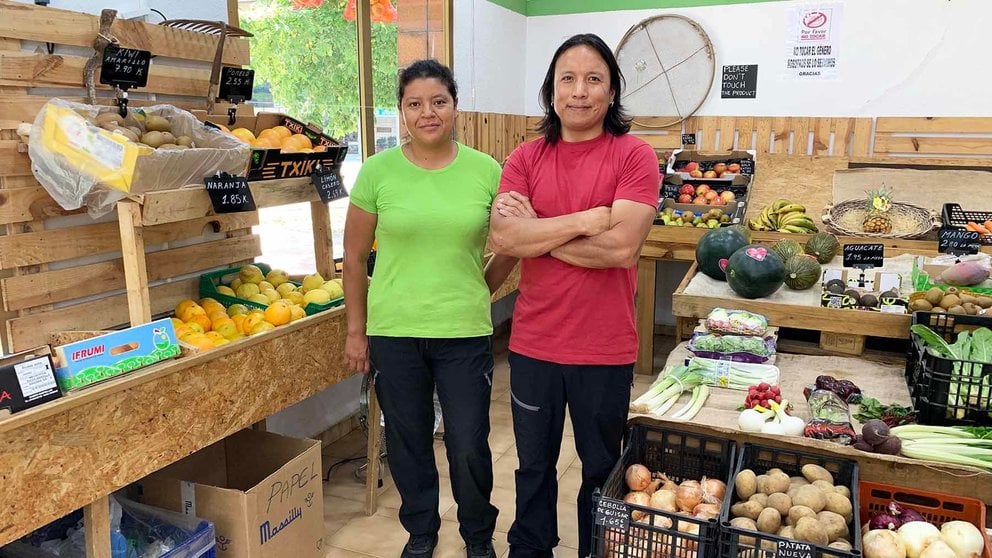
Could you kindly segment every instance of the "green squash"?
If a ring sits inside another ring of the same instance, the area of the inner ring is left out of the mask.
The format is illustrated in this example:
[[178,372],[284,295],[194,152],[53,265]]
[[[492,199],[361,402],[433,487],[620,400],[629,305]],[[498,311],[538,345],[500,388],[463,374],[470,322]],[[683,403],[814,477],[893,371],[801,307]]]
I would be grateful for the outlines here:
[[728,284],[733,291],[743,298],[750,299],[762,298],[770,295],[777,291],[784,283],[785,275],[784,261],[768,246],[760,244],[753,244],[744,247],[735,252],[728,260],[725,271]]
[[813,287],[821,279],[821,267],[814,257],[806,254],[796,254],[785,260],[785,277],[784,281],[787,286],[796,290],[805,290]]
[[773,246],[773,250],[778,254],[783,261],[786,261],[794,255],[803,253],[803,248],[795,239],[782,239]]
[[820,264],[825,264],[830,262],[838,253],[840,249],[840,245],[836,237],[829,233],[817,233],[810,237],[805,246],[805,253],[814,256]]
[[736,230],[730,227],[725,227],[710,230],[703,235],[697,244],[695,255],[698,267],[705,274],[714,279],[722,281],[726,280],[724,269],[725,261],[739,249],[747,245],[747,240]]
[[727,227],[727,228],[735,230],[742,234],[746,240],[748,244],[752,243],[752,232],[747,227],[742,224],[735,224]]

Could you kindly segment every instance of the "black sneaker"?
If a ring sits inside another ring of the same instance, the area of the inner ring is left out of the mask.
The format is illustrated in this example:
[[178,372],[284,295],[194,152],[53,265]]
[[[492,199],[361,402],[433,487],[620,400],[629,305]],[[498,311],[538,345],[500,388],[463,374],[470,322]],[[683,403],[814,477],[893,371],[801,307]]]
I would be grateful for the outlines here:
[[437,533],[430,535],[412,535],[402,551],[401,558],[431,558],[438,541]]
[[467,558],[495,558],[496,556],[492,542],[484,542],[486,543],[473,544],[467,545],[466,550]]

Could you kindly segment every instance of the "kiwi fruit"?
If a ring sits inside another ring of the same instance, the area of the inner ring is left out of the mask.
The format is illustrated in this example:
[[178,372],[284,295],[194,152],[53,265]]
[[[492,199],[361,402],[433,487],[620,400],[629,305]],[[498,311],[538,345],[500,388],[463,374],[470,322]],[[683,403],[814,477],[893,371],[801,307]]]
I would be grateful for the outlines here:
[[982,308],[987,308],[992,307],[992,298],[988,297],[977,297],[977,304]]
[[926,291],[925,298],[930,303],[935,306],[939,306],[941,301],[945,295],[945,294],[940,288],[934,287]]
[[112,122],[118,126],[124,126],[125,122],[124,118],[119,114],[115,112],[102,112],[96,116],[95,120],[101,127],[105,124]]
[[961,300],[957,295],[953,294],[946,294],[941,300],[939,305],[949,310],[953,307],[961,305]]
[[168,120],[163,117],[154,115],[151,115],[147,117],[145,125],[146,130],[164,132],[171,131],[171,125]]
[[956,305],[947,309],[947,313],[960,315],[967,314],[966,310],[960,305]]
[[978,305],[978,297],[971,295],[962,293],[958,295],[963,305],[966,303],[969,303],[974,305]]
[[149,131],[140,138],[142,143],[154,148],[158,148],[160,146],[165,143],[163,135],[160,131]]
[[176,138],[171,132],[167,131],[163,131],[162,134],[164,144],[171,144],[176,145]]
[[931,311],[935,313],[945,313],[948,311],[942,307],[938,306],[937,306],[931,309]]
[[955,287],[951,286],[947,288],[946,293],[947,294],[953,294],[957,295],[960,291]]
[[167,150],[173,150],[178,148],[179,147],[175,144],[171,143],[162,143],[158,148],[158,149]]
[[933,306],[925,299],[920,298],[909,303],[909,309],[912,311],[929,311],[933,309]]
[[860,305],[865,307],[874,308],[878,306],[878,299],[875,295],[871,294],[865,294],[860,297]]
[[977,315],[980,309],[976,304],[966,302],[962,304],[962,306],[968,315]]
[[193,139],[188,136],[177,136],[175,143],[178,145],[188,147],[193,147]]
[[841,284],[832,284],[827,287],[827,291],[833,294],[844,294],[844,286]]

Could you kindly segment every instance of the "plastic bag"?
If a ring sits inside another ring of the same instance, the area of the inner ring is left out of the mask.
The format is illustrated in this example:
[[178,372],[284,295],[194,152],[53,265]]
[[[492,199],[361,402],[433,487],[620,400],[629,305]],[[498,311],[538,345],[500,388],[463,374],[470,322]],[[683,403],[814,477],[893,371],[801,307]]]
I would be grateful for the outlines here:
[[721,308],[715,308],[709,314],[706,320],[706,327],[711,332],[743,335],[764,336],[768,327],[767,319],[763,316],[742,310],[728,310]]
[[690,340],[687,349],[697,356],[716,359],[727,358],[737,362],[760,363],[766,362],[775,352],[776,343],[774,338],[768,337],[709,334],[697,331]]
[[852,444],[857,434],[852,426],[848,404],[835,393],[827,389],[812,389],[807,391],[807,400],[811,413],[811,417],[806,426],[804,432],[805,437],[834,441],[846,445]]
[[94,218],[110,212],[116,202],[131,194],[178,188],[191,184],[202,184],[202,179],[221,171],[234,175],[244,175],[247,171],[251,149],[249,145],[226,133],[203,124],[192,114],[170,105],[160,105],[130,109],[125,121],[125,127],[134,127],[143,132],[149,115],[160,116],[170,121],[173,136],[188,136],[196,147],[191,149],[155,149],[129,140],[123,132],[107,130],[96,125],[96,117],[102,113],[116,113],[116,108],[75,103],[56,98],[50,100],[37,115],[30,133],[29,150],[34,176],[61,207],[71,210],[85,206]]

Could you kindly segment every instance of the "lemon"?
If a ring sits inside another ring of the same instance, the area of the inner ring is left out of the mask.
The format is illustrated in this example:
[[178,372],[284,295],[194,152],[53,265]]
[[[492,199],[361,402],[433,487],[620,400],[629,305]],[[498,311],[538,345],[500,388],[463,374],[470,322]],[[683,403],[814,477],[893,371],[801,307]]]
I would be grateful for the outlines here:
[[217,287],[217,292],[224,295],[229,296],[236,296],[236,292],[231,288],[227,286],[222,285]]
[[303,297],[305,303],[310,304],[310,303],[323,304],[329,302],[331,299],[330,294],[324,290],[319,288],[315,288],[312,290],[307,291]]
[[246,299],[250,300],[252,296],[260,293],[260,289],[257,284],[249,283],[245,283],[238,287],[236,292],[238,298]]

